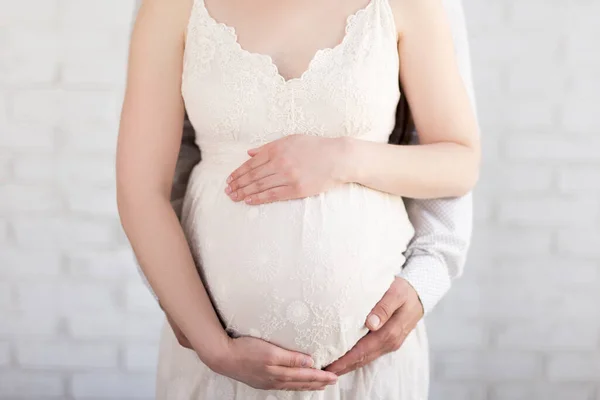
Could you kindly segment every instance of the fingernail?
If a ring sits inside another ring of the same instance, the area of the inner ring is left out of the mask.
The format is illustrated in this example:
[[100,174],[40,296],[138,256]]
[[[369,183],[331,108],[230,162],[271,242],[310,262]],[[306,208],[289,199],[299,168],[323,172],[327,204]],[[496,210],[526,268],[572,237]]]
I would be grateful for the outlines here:
[[302,363],[302,367],[312,367],[313,363],[313,360],[311,358],[305,357],[304,356]]
[[230,183],[232,180],[232,176],[229,176],[226,181],[228,183]]
[[233,199],[237,199],[238,194],[236,193],[238,192],[234,192],[231,194],[231,198]]
[[375,328],[379,327],[380,322],[380,318],[375,314],[371,314],[368,318],[368,324],[369,324],[371,328],[375,329]]
[[250,197],[249,197],[245,199],[245,202],[249,204],[252,202],[252,198]]
[[233,191],[232,190],[230,186],[228,185],[225,190],[226,193],[229,194]]

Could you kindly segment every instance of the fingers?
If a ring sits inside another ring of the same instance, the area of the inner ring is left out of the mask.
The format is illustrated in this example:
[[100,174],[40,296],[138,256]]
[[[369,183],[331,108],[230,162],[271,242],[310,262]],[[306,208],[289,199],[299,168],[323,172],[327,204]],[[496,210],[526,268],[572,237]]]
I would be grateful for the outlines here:
[[[247,199],[250,196],[285,184],[285,178],[280,174],[274,174],[268,175],[267,168],[261,167],[241,177],[237,182],[244,180],[250,181],[236,190],[236,186],[230,185],[230,197],[235,201],[239,201]],[[252,178],[248,177],[252,174]]]
[[283,388],[295,390],[311,390],[310,387],[323,387],[327,385],[335,384],[337,381],[337,375],[331,372],[310,368],[292,368],[284,366],[270,366],[270,372],[277,382],[275,385],[283,389]]
[[289,200],[298,197],[294,195],[294,190],[289,186],[278,186],[253,195],[249,196],[245,198],[246,203],[255,205],[276,202],[276,201]]
[[268,152],[264,151],[259,153],[252,157],[231,173],[227,179],[227,183],[230,184],[252,170],[268,162],[269,160]]
[[369,363],[383,355],[396,350],[400,348],[409,332],[412,330],[418,321],[413,315],[414,311],[408,308],[402,307],[377,331],[371,332],[364,337],[345,355],[326,369],[339,375],[341,375],[357,369]]
[[371,331],[375,331],[381,328],[403,304],[404,301],[404,297],[400,295],[400,290],[398,290],[398,284],[396,280],[390,287],[383,297],[375,306],[367,317],[365,324]]
[[325,386],[337,383],[337,376],[330,372],[312,368],[314,361],[310,356],[300,353],[280,349],[274,354],[273,365],[267,367],[267,372],[274,378],[274,382],[275,389],[284,390],[322,390]]
[[278,350],[274,356],[272,366],[280,366],[292,368],[311,368],[314,364],[314,360],[308,355],[296,352],[284,350],[285,349],[278,348]]
[[384,343],[384,335],[380,332],[371,332],[358,341],[352,349],[339,359],[328,366],[325,370],[334,373],[339,376],[359,368],[365,365],[384,354],[384,350],[382,346]]

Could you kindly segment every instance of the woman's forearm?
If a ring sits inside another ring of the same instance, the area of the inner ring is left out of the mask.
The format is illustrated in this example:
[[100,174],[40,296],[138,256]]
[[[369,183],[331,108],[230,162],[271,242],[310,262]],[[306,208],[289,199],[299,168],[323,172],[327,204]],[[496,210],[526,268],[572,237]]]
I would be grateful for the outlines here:
[[454,143],[442,143],[401,146],[355,139],[343,139],[347,141],[343,146],[340,174],[343,182],[355,182],[374,189],[408,198],[433,198],[456,197],[468,193],[473,187],[478,179],[479,153],[477,149]]
[[201,359],[210,367],[217,365],[227,349],[228,337],[218,318],[197,271],[187,242],[180,224],[172,207],[167,199],[156,195],[143,196],[139,194],[123,194],[119,196],[119,210],[123,227],[137,257],[141,267],[163,308],[183,332]]

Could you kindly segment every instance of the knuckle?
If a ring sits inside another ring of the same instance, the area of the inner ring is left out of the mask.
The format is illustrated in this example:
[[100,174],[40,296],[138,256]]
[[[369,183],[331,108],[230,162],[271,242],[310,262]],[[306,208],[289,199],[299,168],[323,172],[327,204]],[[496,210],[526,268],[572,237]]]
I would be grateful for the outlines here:
[[265,359],[263,360],[267,363],[266,364],[271,366],[273,365],[277,365],[278,357],[277,359],[277,354],[274,352],[269,352],[265,354]]
[[383,301],[379,303],[378,310],[382,316],[386,318],[386,319],[390,318],[393,313],[392,306],[388,303],[389,302]]
[[280,163],[281,167],[287,170],[293,169],[292,168],[293,166],[292,161],[289,156],[285,155],[282,155],[280,158]]

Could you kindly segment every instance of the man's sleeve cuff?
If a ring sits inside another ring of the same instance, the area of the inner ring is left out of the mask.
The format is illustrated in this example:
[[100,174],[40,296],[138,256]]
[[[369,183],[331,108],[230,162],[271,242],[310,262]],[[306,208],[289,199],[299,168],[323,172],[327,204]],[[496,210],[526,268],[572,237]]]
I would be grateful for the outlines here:
[[398,276],[406,280],[416,291],[423,306],[424,314],[427,315],[447,292],[450,288],[451,282],[446,265],[438,258],[433,255],[414,255],[409,258]]

